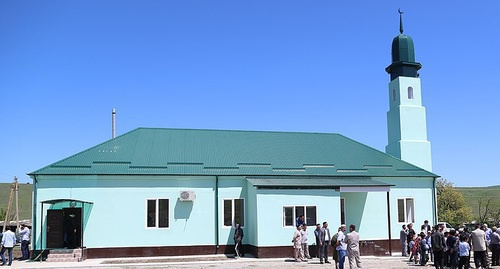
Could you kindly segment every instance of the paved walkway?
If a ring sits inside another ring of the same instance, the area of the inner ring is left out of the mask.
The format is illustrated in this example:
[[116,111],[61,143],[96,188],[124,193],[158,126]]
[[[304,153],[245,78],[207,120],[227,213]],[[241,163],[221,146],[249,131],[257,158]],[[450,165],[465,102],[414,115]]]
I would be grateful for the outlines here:
[[[204,269],[223,268],[241,268],[245,269],[266,268],[274,269],[283,268],[335,268],[333,264],[320,264],[318,259],[313,259],[306,262],[295,262],[291,259],[277,258],[267,259],[248,257],[237,259],[223,255],[210,255],[206,256],[159,257],[149,258],[98,259],[88,259],[82,262],[44,262],[22,261],[14,261],[11,267],[3,267],[6,268],[103,268],[107,269],[124,268],[128,269],[139,268],[200,268]],[[422,268],[422,266],[417,266],[412,263],[408,263],[407,260],[401,257],[385,257],[363,256],[361,258],[364,269],[376,268],[381,269]],[[431,268],[431,263],[425,266]],[[348,263],[346,259],[346,266],[348,269]]]

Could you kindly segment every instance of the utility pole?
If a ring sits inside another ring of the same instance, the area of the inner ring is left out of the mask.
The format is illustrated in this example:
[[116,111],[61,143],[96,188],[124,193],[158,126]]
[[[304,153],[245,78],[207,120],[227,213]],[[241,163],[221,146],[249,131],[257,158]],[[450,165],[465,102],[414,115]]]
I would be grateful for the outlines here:
[[17,177],[14,177],[14,181],[11,185],[11,190],[10,194],[9,199],[7,210],[3,227],[2,232],[3,233],[4,233],[6,229],[7,223],[9,221],[10,211],[11,209],[14,196],[14,192],[16,195],[16,209],[17,225],[19,228],[19,218],[18,211],[19,213],[18,206],[18,195],[17,197],[18,190],[18,186]]

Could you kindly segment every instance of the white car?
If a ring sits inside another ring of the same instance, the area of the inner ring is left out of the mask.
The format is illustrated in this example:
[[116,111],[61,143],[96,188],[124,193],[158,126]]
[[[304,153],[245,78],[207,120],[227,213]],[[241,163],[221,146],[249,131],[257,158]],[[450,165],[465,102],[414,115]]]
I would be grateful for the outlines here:
[[438,222],[438,225],[442,226],[444,225],[443,233],[448,232],[452,229],[454,228],[448,223],[446,222]]

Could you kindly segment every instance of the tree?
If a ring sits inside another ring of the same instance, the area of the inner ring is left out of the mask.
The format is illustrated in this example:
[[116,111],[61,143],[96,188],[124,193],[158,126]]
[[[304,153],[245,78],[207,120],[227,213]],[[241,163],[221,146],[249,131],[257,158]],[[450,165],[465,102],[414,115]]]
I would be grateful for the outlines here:
[[454,187],[452,183],[443,178],[439,178],[436,184],[437,194],[438,216],[439,221],[445,221],[449,223],[454,226],[458,224],[466,223],[471,222],[473,218],[472,210],[468,205],[467,207],[466,201],[462,193],[461,193]]

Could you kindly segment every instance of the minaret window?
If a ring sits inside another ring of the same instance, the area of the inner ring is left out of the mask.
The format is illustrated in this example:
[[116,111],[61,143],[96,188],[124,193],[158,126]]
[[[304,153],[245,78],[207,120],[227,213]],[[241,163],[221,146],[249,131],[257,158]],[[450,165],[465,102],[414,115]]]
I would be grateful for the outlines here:
[[393,101],[396,101],[396,91],[394,88],[392,93],[393,99],[392,97]]
[[408,99],[414,99],[413,91],[413,87],[409,86],[411,87],[408,87]]

